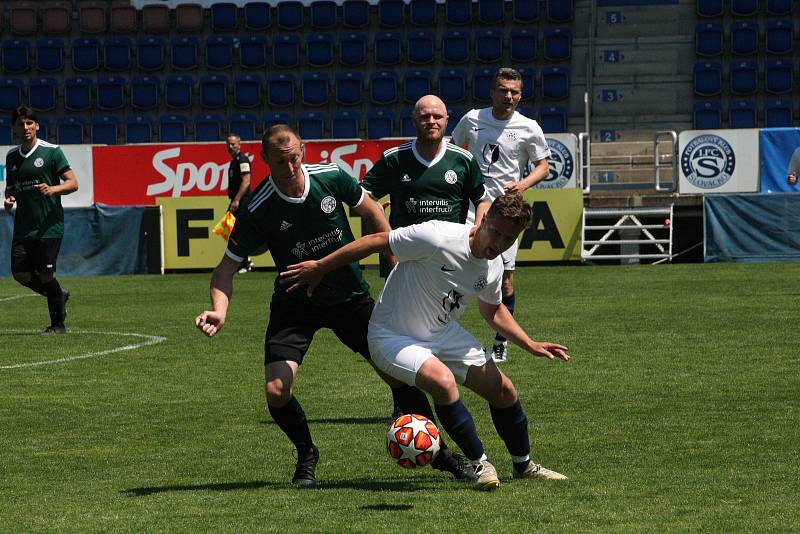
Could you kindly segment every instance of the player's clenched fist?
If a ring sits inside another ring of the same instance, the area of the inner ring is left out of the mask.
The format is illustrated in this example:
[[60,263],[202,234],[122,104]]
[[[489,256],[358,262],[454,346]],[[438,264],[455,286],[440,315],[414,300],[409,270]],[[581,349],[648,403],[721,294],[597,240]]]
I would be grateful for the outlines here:
[[224,324],[224,318],[219,313],[212,311],[205,311],[196,317],[195,321],[196,327],[209,337],[213,336],[221,329]]

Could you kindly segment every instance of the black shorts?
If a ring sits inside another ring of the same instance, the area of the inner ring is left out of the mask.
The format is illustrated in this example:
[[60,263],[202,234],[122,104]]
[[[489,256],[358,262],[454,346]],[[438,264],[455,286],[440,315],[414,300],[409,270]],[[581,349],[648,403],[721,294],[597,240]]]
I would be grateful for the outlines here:
[[20,240],[12,240],[11,255],[11,273],[31,272],[44,273],[52,273],[56,271],[57,258],[59,253],[61,242],[61,238],[52,238],[48,239]]
[[274,362],[290,360],[301,364],[316,331],[322,328],[330,328],[341,342],[355,352],[370,360],[367,338],[368,323],[374,306],[373,298],[367,296],[362,299],[324,307],[318,307],[281,302],[270,304],[270,317],[265,337],[265,365]]

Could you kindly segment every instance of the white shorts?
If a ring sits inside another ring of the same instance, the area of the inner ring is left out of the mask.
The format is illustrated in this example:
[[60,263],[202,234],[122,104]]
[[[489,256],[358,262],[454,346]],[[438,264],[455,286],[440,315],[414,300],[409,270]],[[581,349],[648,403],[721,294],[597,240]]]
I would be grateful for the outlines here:
[[421,366],[431,357],[436,357],[450,369],[459,384],[464,384],[469,366],[483,366],[487,361],[487,354],[482,344],[459,324],[453,320],[433,340],[425,341],[396,333],[370,322],[368,336],[369,348],[372,360],[378,368],[393,377],[409,385],[415,385],[415,378]]

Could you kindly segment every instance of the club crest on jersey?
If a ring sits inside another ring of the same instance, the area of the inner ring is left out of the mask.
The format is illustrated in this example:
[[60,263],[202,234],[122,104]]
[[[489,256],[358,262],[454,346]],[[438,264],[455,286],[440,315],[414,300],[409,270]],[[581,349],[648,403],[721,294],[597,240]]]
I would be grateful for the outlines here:
[[40,157],[39,157],[35,159],[33,164],[34,164],[35,167],[40,168],[44,165],[44,162],[42,158]]
[[447,183],[452,185],[456,183],[458,179],[456,172],[452,170],[447,170],[444,175],[444,178]]
[[405,203],[405,208],[406,206],[407,213],[417,213],[417,200],[413,197],[408,199]]
[[517,132],[512,130],[509,130],[505,132],[505,137],[510,140],[515,141],[518,137]]
[[291,251],[294,256],[300,259],[307,257],[308,253],[305,248],[306,244],[302,242],[298,242],[295,247]]
[[488,282],[485,276],[480,276],[480,277],[476,279],[473,286],[476,291],[480,291],[481,289],[485,288],[488,283]]
[[321,209],[324,213],[328,214],[332,213],[335,209],[337,204],[336,200],[331,196],[327,196],[322,199],[321,204]]

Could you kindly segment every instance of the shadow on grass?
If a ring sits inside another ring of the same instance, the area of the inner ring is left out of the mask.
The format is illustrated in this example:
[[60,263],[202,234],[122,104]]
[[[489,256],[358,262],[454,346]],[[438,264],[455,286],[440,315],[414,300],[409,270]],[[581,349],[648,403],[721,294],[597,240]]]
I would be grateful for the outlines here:
[[381,504],[376,504],[360,506],[359,509],[365,510],[376,511],[405,511],[413,509],[413,505],[409,504],[399,504],[379,503]]
[[232,491],[241,490],[258,489],[270,486],[278,486],[278,484],[261,481],[254,481],[250,482],[243,482],[221,483],[174,485],[132,488],[126,490],[122,490],[121,493],[139,497],[160,493],[190,491]]
[[[307,422],[317,424],[345,424],[368,425],[379,423],[386,425],[388,427],[390,420],[389,414],[385,417],[351,417],[329,418],[309,418]],[[270,420],[262,420],[259,424],[270,425],[275,425],[274,421]]]

